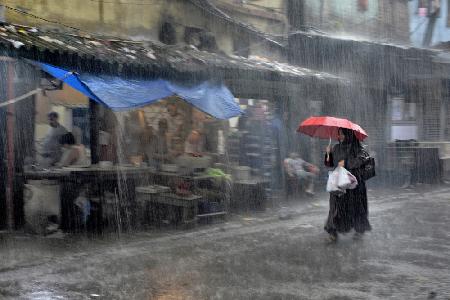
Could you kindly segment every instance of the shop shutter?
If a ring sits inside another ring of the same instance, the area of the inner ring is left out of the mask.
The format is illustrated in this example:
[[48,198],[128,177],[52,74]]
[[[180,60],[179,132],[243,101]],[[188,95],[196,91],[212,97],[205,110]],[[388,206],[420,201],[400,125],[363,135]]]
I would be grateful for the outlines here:
[[446,103],[446,109],[447,107],[446,116],[446,126],[445,133],[446,141],[450,141],[450,98],[447,98],[445,99]]
[[423,140],[428,141],[439,141],[440,137],[440,126],[441,104],[441,99],[439,99],[430,95],[430,97],[426,97],[424,102],[423,111],[424,112],[423,117]]

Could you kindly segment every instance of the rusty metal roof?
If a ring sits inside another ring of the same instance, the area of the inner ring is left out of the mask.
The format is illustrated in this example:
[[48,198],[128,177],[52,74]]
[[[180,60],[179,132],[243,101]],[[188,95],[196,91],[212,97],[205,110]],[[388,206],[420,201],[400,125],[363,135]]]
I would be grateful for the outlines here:
[[190,45],[167,45],[156,42],[133,41],[114,38],[102,38],[65,32],[47,31],[37,28],[14,24],[0,24],[0,54],[27,58],[65,67],[77,71],[85,71],[133,77],[179,77],[184,76],[194,79],[230,79],[241,78],[249,80],[260,80],[281,81],[294,83],[303,81],[307,79],[328,80],[334,82],[340,82],[344,80],[335,75],[277,62],[259,57],[253,57],[247,58],[216,53],[201,51]]

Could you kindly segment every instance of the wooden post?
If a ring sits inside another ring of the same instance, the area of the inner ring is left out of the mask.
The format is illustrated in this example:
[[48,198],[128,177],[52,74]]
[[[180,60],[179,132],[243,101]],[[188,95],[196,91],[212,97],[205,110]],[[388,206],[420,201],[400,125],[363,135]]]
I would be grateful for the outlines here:
[[[14,152],[14,137],[15,115],[14,103],[7,106],[7,119],[6,123],[7,131],[7,172],[8,176],[7,178],[6,201],[6,206],[7,226],[8,230],[13,230],[14,226],[14,194],[13,196],[14,186],[15,167],[14,163],[15,159]],[[14,80],[14,62],[8,62],[7,73],[7,98],[10,99],[14,98],[15,91]]]
[[447,88],[446,81],[442,80],[440,84],[441,90],[440,97],[441,101],[440,106],[441,106],[440,115],[440,128],[439,133],[440,131],[439,137],[439,141],[442,142],[446,140],[447,119],[448,118],[447,114],[448,110],[448,98],[447,94],[448,92],[446,86]]
[[94,101],[90,99],[89,102],[89,109],[90,131],[90,137],[91,159],[91,164],[97,164],[99,161],[99,131],[98,108],[98,104]]

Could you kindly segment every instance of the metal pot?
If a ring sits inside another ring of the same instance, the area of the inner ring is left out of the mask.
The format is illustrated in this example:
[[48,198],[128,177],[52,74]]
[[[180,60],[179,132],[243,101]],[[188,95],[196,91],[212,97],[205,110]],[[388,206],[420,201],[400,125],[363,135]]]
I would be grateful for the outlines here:
[[250,180],[251,176],[251,168],[247,166],[237,166],[233,168],[233,178],[236,180]]

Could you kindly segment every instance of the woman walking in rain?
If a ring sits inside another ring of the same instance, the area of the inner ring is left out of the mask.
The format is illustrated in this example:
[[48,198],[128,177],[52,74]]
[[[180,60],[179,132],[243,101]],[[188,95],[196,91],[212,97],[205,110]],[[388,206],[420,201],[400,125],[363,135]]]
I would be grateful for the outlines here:
[[335,167],[340,166],[345,168],[353,174],[358,179],[358,186],[354,189],[348,190],[343,194],[331,193],[329,203],[329,215],[324,229],[328,232],[330,241],[336,241],[338,237],[338,233],[346,233],[353,229],[355,230],[354,238],[360,238],[365,231],[371,231],[371,226],[368,219],[368,207],[367,194],[365,182],[361,177],[360,172],[361,168],[367,161],[369,155],[362,146],[352,130],[340,128],[338,132],[339,143],[334,146],[332,150],[330,146],[327,147],[327,153],[325,157],[325,165],[329,167]]

